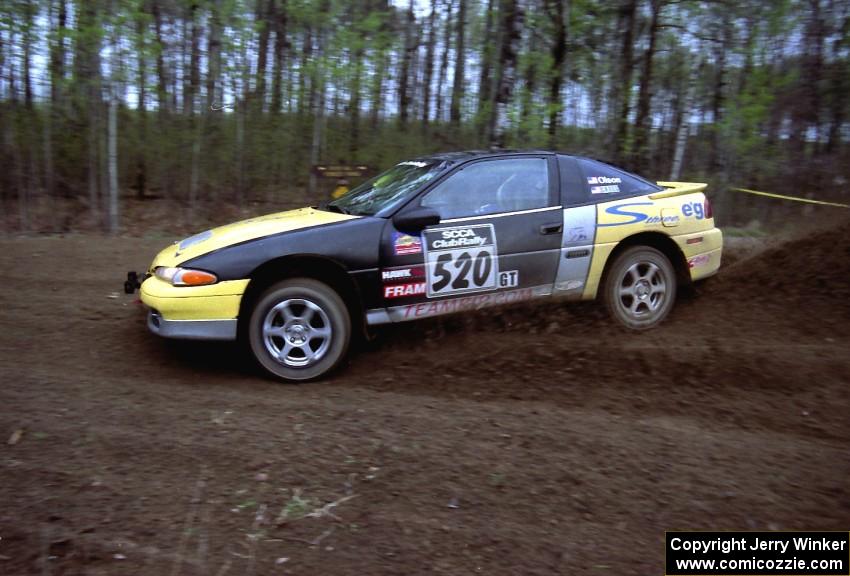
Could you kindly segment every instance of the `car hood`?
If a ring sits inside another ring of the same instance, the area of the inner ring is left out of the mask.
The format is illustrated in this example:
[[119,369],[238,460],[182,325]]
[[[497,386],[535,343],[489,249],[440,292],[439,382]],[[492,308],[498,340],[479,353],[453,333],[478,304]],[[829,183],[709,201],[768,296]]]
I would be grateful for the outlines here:
[[276,234],[359,218],[361,217],[308,208],[293,210],[265,215],[229,224],[199,233],[167,247],[158,254],[151,266],[151,271],[159,266],[176,266],[183,262],[228,246]]

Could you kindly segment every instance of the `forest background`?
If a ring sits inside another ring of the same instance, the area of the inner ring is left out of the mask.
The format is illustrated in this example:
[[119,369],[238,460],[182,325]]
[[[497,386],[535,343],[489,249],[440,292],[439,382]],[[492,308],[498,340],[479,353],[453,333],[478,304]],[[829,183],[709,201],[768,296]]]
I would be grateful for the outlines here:
[[336,183],[311,176],[311,166],[320,163],[365,164],[380,171],[403,159],[438,151],[492,148],[555,149],[604,159],[655,180],[707,181],[722,223],[757,228],[768,222],[791,224],[806,212],[780,201],[740,195],[736,186],[847,203],[850,174],[850,1],[838,0],[376,0],[9,0],[0,3],[0,231],[5,233],[95,231],[122,233],[192,230],[244,216],[322,202]]

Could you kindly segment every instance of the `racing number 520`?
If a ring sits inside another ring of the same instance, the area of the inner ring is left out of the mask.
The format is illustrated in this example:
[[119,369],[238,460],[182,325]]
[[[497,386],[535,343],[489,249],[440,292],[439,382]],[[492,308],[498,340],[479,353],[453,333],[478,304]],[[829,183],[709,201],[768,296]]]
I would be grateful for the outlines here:
[[435,263],[434,273],[438,278],[432,285],[432,292],[440,292],[451,282],[452,291],[469,289],[468,272],[472,271],[473,288],[479,288],[485,285],[492,267],[492,258],[489,251],[481,250],[474,257],[467,251],[461,252],[455,260],[454,253],[446,253],[439,255]]

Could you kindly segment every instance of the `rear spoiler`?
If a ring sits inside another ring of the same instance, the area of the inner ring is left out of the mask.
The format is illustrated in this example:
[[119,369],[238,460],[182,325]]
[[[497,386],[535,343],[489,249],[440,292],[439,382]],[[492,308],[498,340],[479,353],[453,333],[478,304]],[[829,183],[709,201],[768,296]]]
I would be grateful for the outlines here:
[[667,190],[648,195],[650,198],[654,200],[665,198],[700,192],[703,192],[707,187],[706,183],[672,182],[657,182],[658,185],[667,189]]

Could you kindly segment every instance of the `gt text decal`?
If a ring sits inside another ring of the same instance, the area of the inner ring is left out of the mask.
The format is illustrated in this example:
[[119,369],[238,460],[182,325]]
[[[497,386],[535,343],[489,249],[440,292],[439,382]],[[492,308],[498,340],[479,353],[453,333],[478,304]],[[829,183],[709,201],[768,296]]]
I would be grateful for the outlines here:
[[516,287],[519,282],[519,276],[518,271],[514,270],[508,271],[500,272],[498,277],[499,279],[498,284],[500,288],[509,288]]
[[424,232],[427,281],[427,294],[428,298],[497,289],[498,268],[497,249],[493,224],[483,224],[428,230]]
[[417,254],[422,252],[422,242],[420,237],[397,232],[393,232],[392,236],[394,253],[396,255],[400,255]]

